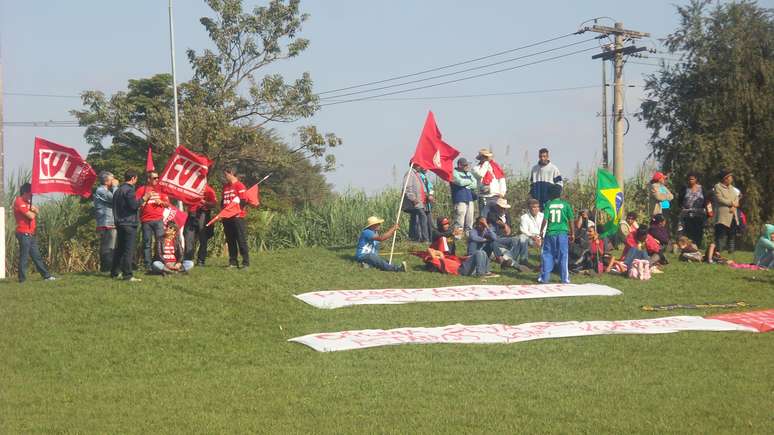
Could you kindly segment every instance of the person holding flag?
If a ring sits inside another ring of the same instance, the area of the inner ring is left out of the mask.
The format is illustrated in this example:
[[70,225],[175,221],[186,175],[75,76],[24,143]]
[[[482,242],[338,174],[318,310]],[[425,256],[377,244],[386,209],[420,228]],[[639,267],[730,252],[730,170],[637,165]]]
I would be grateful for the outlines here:
[[488,148],[482,148],[476,157],[479,163],[473,169],[473,173],[478,181],[479,195],[479,216],[486,217],[492,204],[499,198],[504,198],[507,191],[507,186],[504,172],[500,166],[493,158],[493,154]]
[[[600,238],[605,239],[609,239],[616,235],[618,231],[622,216],[624,201],[624,195],[613,174],[605,169],[598,169],[597,174],[597,185],[595,205],[598,214],[596,218],[597,231]],[[636,216],[631,225],[636,225]]]
[[250,264],[248,247],[246,239],[246,225],[244,221],[247,211],[246,187],[238,179],[236,168],[226,168],[223,173],[227,183],[223,187],[221,205],[223,210],[230,209],[235,211],[227,217],[223,216],[222,220],[224,232],[228,248],[229,258],[229,267],[234,268],[239,267],[238,258],[238,253],[242,258],[241,268],[248,268]]
[[16,198],[13,205],[14,217],[16,221],[16,236],[19,246],[19,256],[18,277],[20,284],[26,280],[26,272],[30,257],[37,270],[46,281],[52,281],[56,279],[49,272],[41,256],[35,235],[36,227],[36,219],[39,213],[39,209],[32,204],[32,187],[30,183],[24,183],[20,188],[19,196]]
[[217,205],[217,201],[216,192],[208,183],[205,187],[204,194],[199,202],[188,204],[188,217],[184,229],[185,250],[184,257],[185,260],[193,261],[196,250],[196,241],[199,245],[196,261],[197,266],[204,266],[206,260],[208,240],[213,236],[213,226],[206,226],[211,217],[211,212]]
[[146,186],[141,186],[135,193],[137,199],[141,201],[140,208],[140,220],[142,231],[144,262],[144,267],[147,272],[152,272],[151,266],[153,255],[152,247],[155,239],[156,243],[163,238],[165,229],[163,219],[164,211],[170,204],[168,196],[158,187],[159,175],[155,172],[147,172]]

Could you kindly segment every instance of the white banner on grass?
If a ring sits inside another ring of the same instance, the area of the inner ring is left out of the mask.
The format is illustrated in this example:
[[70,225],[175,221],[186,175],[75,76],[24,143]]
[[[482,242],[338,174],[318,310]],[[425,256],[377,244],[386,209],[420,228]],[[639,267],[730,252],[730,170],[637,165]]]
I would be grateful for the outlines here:
[[650,319],[613,321],[582,321],[525,323],[518,325],[507,325],[499,324],[466,326],[461,324],[431,328],[402,328],[387,330],[360,330],[312,334],[287,340],[306,345],[320,352],[330,352],[393,345],[408,344],[456,343],[475,344],[512,343],[542,339],[583,336],[622,334],[653,334],[672,333],[682,331],[735,331],[758,332],[756,329],[728,322],[695,316],[676,316]]
[[607,286],[596,284],[536,284],[534,285],[473,285],[417,289],[383,289],[361,290],[320,291],[306,293],[294,296],[299,299],[318,308],[330,309],[353,305],[376,304],[399,304],[417,302],[431,302],[501,300],[581,296],[616,296],[622,294],[619,290]]

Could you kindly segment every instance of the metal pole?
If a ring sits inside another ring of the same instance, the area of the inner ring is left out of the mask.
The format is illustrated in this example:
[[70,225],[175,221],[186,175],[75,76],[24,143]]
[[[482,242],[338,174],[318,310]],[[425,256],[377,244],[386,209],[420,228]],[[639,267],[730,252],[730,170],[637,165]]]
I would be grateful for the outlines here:
[[606,73],[606,60],[602,60],[602,110],[602,163],[604,168],[608,169],[609,165],[608,152],[608,123],[609,121],[607,113],[607,95],[606,88],[607,90]]
[[622,23],[615,23],[615,28],[620,31],[615,33],[615,56],[614,60],[615,64],[614,71],[614,117],[615,121],[614,128],[614,175],[620,188],[624,185],[624,165],[623,146],[624,130],[623,107],[623,83],[622,79],[623,61],[623,54],[622,52],[624,39]]
[[168,4],[169,6],[169,21],[170,43],[170,51],[172,72],[173,86],[174,110],[175,136],[175,147],[180,145],[178,110],[178,99],[176,81],[175,51],[174,38],[173,10],[172,9],[172,0],[169,0]]
[[3,94],[2,61],[2,54],[0,50],[0,279],[5,279],[6,277],[5,233],[5,206],[4,177],[4,138],[3,133],[4,129],[3,122]]

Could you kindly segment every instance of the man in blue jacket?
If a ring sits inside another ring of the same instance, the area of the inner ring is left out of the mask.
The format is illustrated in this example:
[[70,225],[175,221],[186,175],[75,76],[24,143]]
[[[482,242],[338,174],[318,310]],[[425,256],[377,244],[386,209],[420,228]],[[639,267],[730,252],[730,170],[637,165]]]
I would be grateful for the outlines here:
[[139,179],[135,170],[127,170],[124,176],[124,183],[113,193],[113,214],[117,232],[117,242],[111,270],[111,277],[115,278],[119,277],[119,267],[124,280],[134,282],[142,281],[138,278],[133,277],[132,267],[136,241],[137,228],[139,223],[138,213],[141,203],[135,196],[135,185]]
[[459,158],[456,167],[453,172],[453,179],[450,185],[452,200],[455,212],[454,225],[455,228],[463,228],[465,235],[469,234],[474,222],[475,206],[477,183],[475,176],[470,171],[470,163],[464,158]]

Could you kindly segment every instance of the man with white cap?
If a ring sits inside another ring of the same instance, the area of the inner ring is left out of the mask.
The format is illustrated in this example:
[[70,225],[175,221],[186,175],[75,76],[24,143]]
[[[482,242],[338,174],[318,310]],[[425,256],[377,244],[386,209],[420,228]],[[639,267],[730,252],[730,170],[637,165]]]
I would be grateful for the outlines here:
[[500,165],[495,162],[493,158],[493,154],[488,148],[482,148],[476,157],[479,163],[473,169],[473,173],[477,179],[478,183],[479,211],[479,216],[487,216],[491,204],[499,198],[504,197],[507,191],[505,176]]
[[99,242],[100,272],[109,272],[112,267],[112,263],[116,241],[117,232],[114,220],[113,209],[113,194],[119,185],[118,181],[111,172],[106,171],[102,171],[99,175],[100,184],[95,191],[93,197],[94,211]]
[[356,261],[365,267],[371,266],[384,271],[404,272],[408,270],[406,262],[402,262],[400,266],[391,264],[386,261],[379,256],[379,248],[380,242],[389,239],[399,227],[397,224],[393,226],[380,236],[379,231],[384,220],[375,216],[368,217],[366,225],[360,234],[356,249],[355,256]]
[[463,229],[465,234],[468,234],[473,225],[475,214],[475,210],[474,201],[476,197],[477,182],[475,177],[470,171],[470,165],[466,158],[459,158],[456,167],[453,172],[453,178],[450,187],[455,214],[454,223],[454,227]]
[[[505,198],[499,198],[491,205],[487,220],[488,224],[493,228],[497,238],[494,242],[493,247],[493,252],[495,256],[495,261],[503,267],[508,267],[516,265],[518,263],[526,263],[528,251],[528,243],[522,241],[519,236],[514,233],[511,227],[511,219],[508,211],[511,207]],[[517,267],[523,271],[530,271],[526,264],[519,264]]]

